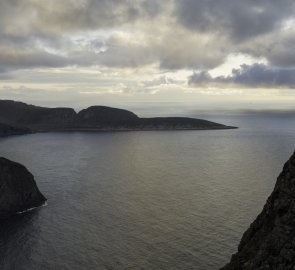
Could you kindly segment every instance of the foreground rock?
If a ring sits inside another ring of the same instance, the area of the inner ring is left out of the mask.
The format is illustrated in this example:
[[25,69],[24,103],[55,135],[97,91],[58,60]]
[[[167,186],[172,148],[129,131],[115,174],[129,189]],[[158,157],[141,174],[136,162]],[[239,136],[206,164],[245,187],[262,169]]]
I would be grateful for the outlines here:
[[21,102],[17,102],[9,100],[0,100],[0,122],[5,124],[27,128],[35,132],[42,131],[105,131],[144,130],[183,130],[214,129],[231,129],[236,127],[228,126],[204,120],[184,117],[167,117],[141,118],[132,112],[126,110],[102,106],[92,106],[77,113],[71,108],[49,108],[30,105]]
[[35,182],[32,174],[22,165],[4,158],[0,156],[0,218],[6,217],[21,212],[25,211],[32,208],[41,206],[46,202],[46,198],[41,194]]
[[266,269],[287,270],[295,270],[295,152],[284,166],[283,170],[279,176],[273,192],[268,199],[262,211],[244,234],[239,245],[237,253],[232,256],[231,262],[221,270],[262,270]]

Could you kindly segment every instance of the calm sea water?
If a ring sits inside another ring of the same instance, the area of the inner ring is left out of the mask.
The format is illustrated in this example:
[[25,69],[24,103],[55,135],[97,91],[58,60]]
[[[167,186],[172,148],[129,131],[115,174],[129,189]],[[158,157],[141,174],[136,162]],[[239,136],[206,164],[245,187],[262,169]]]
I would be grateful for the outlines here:
[[272,189],[283,164],[294,150],[295,136],[295,115],[284,114],[278,115],[242,114],[217,116],[207,114],[206,118],[228,124],[240,126],[239,130],[209,131],[172,131],[88,133],[51,133],[12,137],[0,140],[0,155],[22,163],[34,174],[39,187],[48,200],[48,205],[31,212],[0,222],[0,266],[1,270],[94,269],[161,269],[166,270],[185,269],[217,269],[225,264],[236,249],[242,234],[260,211]]

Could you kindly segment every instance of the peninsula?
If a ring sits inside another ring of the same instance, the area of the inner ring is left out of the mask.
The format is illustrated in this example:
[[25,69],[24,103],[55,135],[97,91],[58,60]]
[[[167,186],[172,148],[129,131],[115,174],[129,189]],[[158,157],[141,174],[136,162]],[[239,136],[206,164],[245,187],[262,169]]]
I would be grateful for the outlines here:
[[71,108],[49,108],[30,105],[21,102],[17,102],[9,100],[0,100],[0,123],[22,129],[28,129],[34,132],[61,131],[120,131],[143,130],[198,130],[221,129],[232,129],[237,127],[228,126],[205,120],[185,117],[167,117],[141,118],[132,112],[127,110],[102,106],[92,106],[77,113]]

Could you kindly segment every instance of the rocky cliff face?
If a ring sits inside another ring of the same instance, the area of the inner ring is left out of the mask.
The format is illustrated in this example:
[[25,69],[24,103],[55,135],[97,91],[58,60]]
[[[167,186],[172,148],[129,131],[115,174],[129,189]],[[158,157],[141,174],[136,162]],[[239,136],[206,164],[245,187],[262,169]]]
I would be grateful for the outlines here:
[[284,166],[283,170],[279,176],[273,192],[268,199],[262,211],[244,234],[239,245],[237,253],[232,256],[231,262],[221,270],[262,270],[266,269],[285,270],[295,270],[295,152]]
[[9,125],[3,124],[0,123],[0,137],[14,135],[21,135],[25,134],[30,133],[30,130],[27,128],[22,128],[14,127]]
[[46,199],[40,192],[35,182],[32,174],[22,165],[4,158],[0,156],[0,218],[6,217],[17,213],[25,211],[31,208],[37,207],[42,205],[45,203]]

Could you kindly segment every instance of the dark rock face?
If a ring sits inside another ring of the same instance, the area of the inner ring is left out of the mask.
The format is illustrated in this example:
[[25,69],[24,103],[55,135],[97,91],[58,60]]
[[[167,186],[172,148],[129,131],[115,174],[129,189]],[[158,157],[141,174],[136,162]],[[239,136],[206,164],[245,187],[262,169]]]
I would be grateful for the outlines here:
[[6,124],[14,126],[22,127],[26,127],[32,129],[32,130],[37,129],[41,130],[65,128],[70,127],[76,120],[76,113],[73,109],[69,108],[48,108],[25,104],[26,103],[12,101],[8,100],[0,100],[0,122]]
[[30,105],[20,102],[16,102],[8,100],[0,100],[0,122],[9,125],[28,128],[34,131],[55,131],[92,130],[96,131],[103,130],[171,130],[176,129],[180,130],[185,129],[224,129],[235,128],[208,121],[184,117],[167,117],[145,118],[140,118],[132,112],[126,110],[101,106],[93,106],[76,113],[72,108],[47,108]]
[[27,128],[22,128],[14,127],[9,125],[3,124],[0,123],[0,137],[12,135],[21,135],[25,134],[30,133],[30,130]]
[[273,192],[268,199],[262,211],[244,234],[239,245],[237,253],[232,256],[231,262],[221,270],[262,270],[266,269],[285,270],[295,270],[295,152],[284,166],[283,170],[279,176]]
[[35,182],[32,174],[22,165],[4,158],[0,156],[0,218],[6,217],[29,209],[43,205],[46,201],[46,199],[40,192]]

